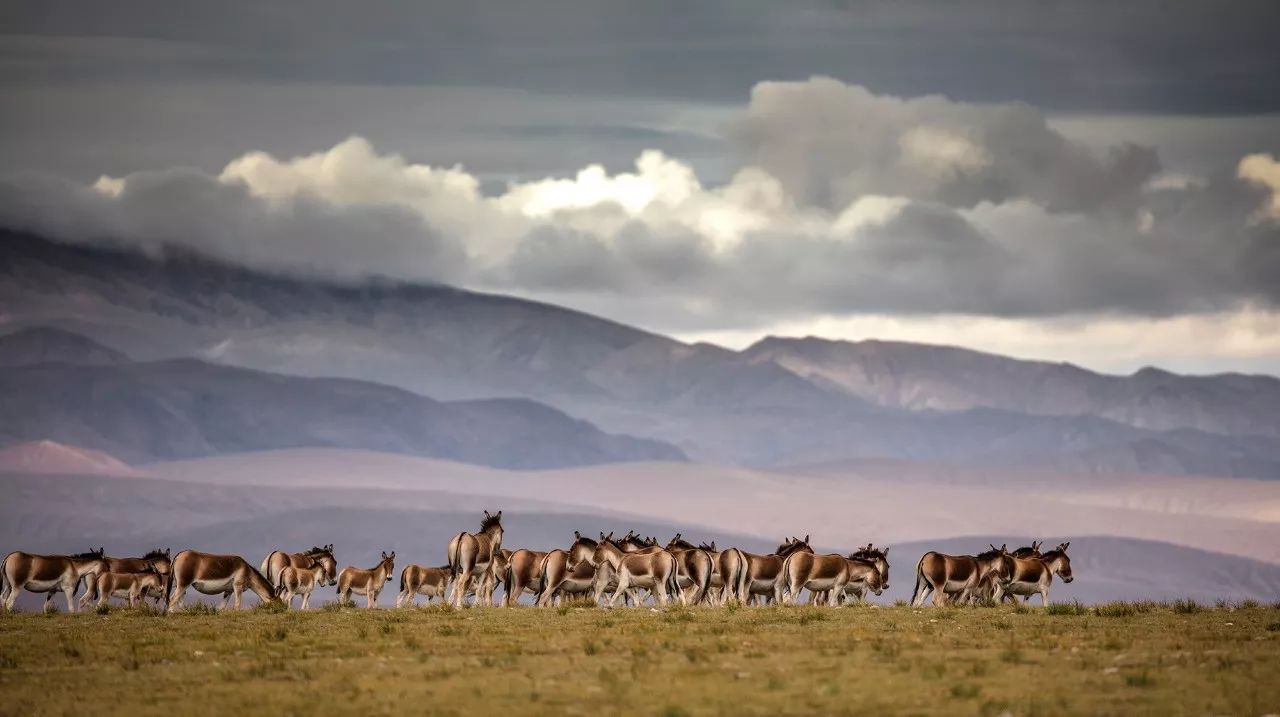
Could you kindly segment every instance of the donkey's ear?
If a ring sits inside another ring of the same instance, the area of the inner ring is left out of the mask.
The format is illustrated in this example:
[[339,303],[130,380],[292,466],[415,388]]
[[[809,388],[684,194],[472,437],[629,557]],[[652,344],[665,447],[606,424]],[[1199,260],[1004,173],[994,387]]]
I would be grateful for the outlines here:
[[882,549],[882,553],[887,557],[887,555],[890,549],[888,546],[887,546]]
[[994,543],[989,543],[989,546],[993,551],[998,550],[994,545]]
[[716,550],[716,541],[712,540],[714,541],[711,541],[710,546],[711,550],[714,551]]
[[502,510],[499,510],[496,515],[495,517],[500,519],[502,515]]
[[1065,552],[1069,546],[1070,545],[1070,541],[1068,541],[1063,543],[1060,547],[1061,550]]
[[682,533],[678,533],[672,538],[672,542],[679,541],[682,537]]
[[803,542],[807,544],[810,540],[810,536],[811,535],[807,534],[806,535]]
[[575,539],[576,540],[580,540],[582,537],[580,531],[576,530],[574,531]]
[[1007,552],[1007,543],[1003,544],[1002,545],[999,549],[1002,552]]

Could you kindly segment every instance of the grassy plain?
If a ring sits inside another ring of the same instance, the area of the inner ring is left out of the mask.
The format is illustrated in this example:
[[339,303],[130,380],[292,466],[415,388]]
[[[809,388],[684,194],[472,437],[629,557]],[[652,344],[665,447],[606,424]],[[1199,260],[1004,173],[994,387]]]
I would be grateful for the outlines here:
[[603,610],[572,605],[563,608],[362,610],[332,606],[306,613],[257,609],[223,615],[201,610],[166,616],[146,610],[112,609],[108,614],[0,614],[0,715],[82,714],[174,715],[183,713],[300,715],[463,714],[697,715],[848,714],[1116,714],[1258,715],[1280,711],[1280,610],[1276,605],[1206,608],[1186,603],[1037,608],[696,608]]

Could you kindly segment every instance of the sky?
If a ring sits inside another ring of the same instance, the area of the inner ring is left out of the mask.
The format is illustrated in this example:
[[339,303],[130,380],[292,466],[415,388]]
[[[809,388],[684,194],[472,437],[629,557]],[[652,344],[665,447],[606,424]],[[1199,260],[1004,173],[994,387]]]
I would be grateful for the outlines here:
[[74,242],[118,241],[153,251],[174,243],[265,270],[357,282],[373,277],[436,282],[551,301],[677,336],[741,347],[767,334],[944,342],[1125,373],[1152,364],[1185,371],[1280,372],[1280,58],[1273,48],[1280,6],[1273,2],[884,2],[474,3],[375,2],[69,3],[45,1],[0,7],[0,224]]

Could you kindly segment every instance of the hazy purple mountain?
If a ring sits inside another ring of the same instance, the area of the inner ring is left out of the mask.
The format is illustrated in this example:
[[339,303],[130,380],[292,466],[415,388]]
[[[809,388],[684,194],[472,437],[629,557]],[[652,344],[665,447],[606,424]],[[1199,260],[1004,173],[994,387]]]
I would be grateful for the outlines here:
[[512,468],[544,468],[639,460],[684,460],[678,448],[656,441],[609,434],[547,406],[524,398],[441,402],[392,387],[347,379],[299,378],[207,363],[192,358],[94,367],[49,363],[0,371],[0,445],[47,439],[107,452],[131,463],[301,446],[326,446],[370,449]]
[[975,408],[991,408],[1037,415],[1093,415],[1144,429],[1164,430],[1188,428],[1220,434],[1280,436],[1280,378],[1235,374],[1184,376],[1149,367],[1128,376],[1102,375],[1070,364],[1020,360],[954,347],[871,340],[852,342],[815,338],[794,339],[767,337],[742,352],[755,361],[777,364],[822,386],[886,407],[914,410],[960,411]]
[[127,356],[78,334],[54,328],[35,326],[0,335],[0,369],[52,362],[92,365],[121,363],[129,360]]
[[760,465],[781,465],[877,456],[986,465],[1045,466],[1071,471],[1190,473],[1280,478],[1280,402],[1274,378],[1242,376],[1183,377],[1148,369],[1129,377],[1105,376],[1069,366],[1016,360],[952,348],[902,344],[767,340],[742,353],[706,345],[692,345],[552,305],[443,287],[371,282],[356,286],[268,275],[182,253],[150,257],[131,252],[66,245],[12,232],[0,234],[0,299],[12,327],[47,325],[86,336],[142,360],[196,356],[215,363],[299,376],[348,378],[387,384],[446,401],[522,397],[546,404],[609,431],[673,443],[695,460]]

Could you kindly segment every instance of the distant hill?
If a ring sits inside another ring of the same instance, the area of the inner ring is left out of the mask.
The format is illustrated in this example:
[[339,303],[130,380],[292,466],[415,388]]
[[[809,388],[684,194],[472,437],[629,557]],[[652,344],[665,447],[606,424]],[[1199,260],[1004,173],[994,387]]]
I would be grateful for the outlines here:
[[954,347],[871,340],[848,343],[812,337],[801,339],[767,337],[742,352],[753,361],[775,363],[816,383],[881,406],[914,410],[959,411],[986,408],[1048,416],[1096,416],[1140,428],[1156,430],[1192,429],[1219,434],[1280,436],[1280,378],[1234,374],[1210,376],[1183,376],[1149,367],[1128,376],[1101,375],[1070,364],[1020,360]]
[[[592,423],[601,430],[669,443],[696,461],[768,466],[881,457],[971,465],[1036,467],[1083,473],[1196,474],[1280,478],[1280,380],[1238,375],[1183,377],[1149,368],[1130,376],[1107,376],[1064,365],[1022,361],[960,349],[899,343],[769,339],[743,352],[678,341],[558,306],[444,287],[373,281],[355,285],[269,275],[179,252],[153,258],[129,251],[62,244],[15,232],[0,232],[0,300],[11,326],[48,325],[83,335],[144,361],[197,357],[209,362],[297,376],[348,378],[394,386],[443,401],[523,397]],[[259,445],[253,441],[231,441],[228,445]]]
[[133,463],[299,446],[363,448],[512,468],[535,468],[639,460],[683,460],[680,450],[656,441],[609,434],[547,406],[523,399],[440,402],[392,387],[345,379],[308,379],[215,365],[193,359],[87,367],[56,363],[7,369],[0,373],[0,444],[49,439],[109,452]]
[[49,362],[60,362],[85,365],[97,365],[121,363],[130,360],[126,355],[73,332],[48,327],[36,326],[0,335],[0,368],[9,368]]
[[141,476],[142,472],[104,452],[65,445],[48,439],[0,447],[0,473],[125,476]]

